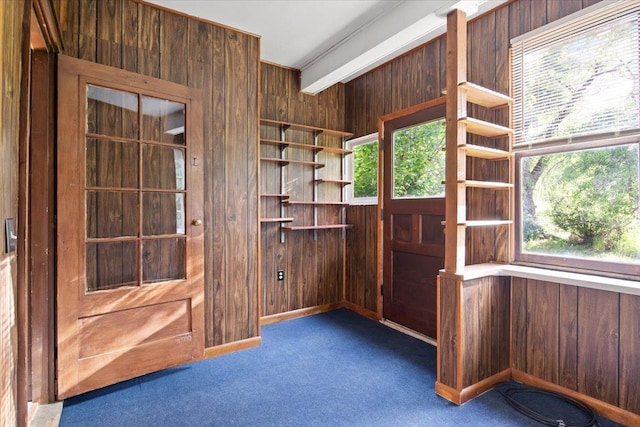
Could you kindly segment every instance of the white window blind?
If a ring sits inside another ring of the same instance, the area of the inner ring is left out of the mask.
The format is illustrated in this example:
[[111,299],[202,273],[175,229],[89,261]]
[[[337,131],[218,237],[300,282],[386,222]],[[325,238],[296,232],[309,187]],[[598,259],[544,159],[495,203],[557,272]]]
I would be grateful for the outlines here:
[[515,145],[528,145],[550,140],[567,139],[578,136],[608,133],[640,128],[640,104],[639,71],[640,49],[639,38],[640,0],[605,2],[512,40],[512,57],[515,141]]

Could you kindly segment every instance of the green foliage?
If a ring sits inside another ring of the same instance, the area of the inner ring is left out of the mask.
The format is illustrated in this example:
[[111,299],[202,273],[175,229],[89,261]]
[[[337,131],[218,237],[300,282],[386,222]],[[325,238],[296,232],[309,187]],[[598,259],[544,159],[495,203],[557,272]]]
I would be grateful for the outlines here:
[[445,153],[443,149],[446,142],[446,129],[442,119],[401,130],[394,133],[394,197],[444,197],[444,187],[443,182],[445,175]]
[[370,143],[364,144],[355,147],[354,152],[354,197],[373,197],[377,196],[378,184],[378,141]]
[[[638,257],[640,247],[637,239],[638,233],[638,203],[640,195],[638,188],[638,144],[531,157],[523,165],[523,189],[528,186],[527,179],[534,180],[533,199],[537,209],[522,209],[526,212],[534,212],[533,218],[523,214],[525,221],[528,217],[531,222],[524,224],[525,247],[529,250],[541,249],[551,252],[559,252],[561,247],[567,252],[587,253],[600,257],[612,254],[628,257]],[[535,179],[535,168],[531,165],[543,165],[539,178]]]

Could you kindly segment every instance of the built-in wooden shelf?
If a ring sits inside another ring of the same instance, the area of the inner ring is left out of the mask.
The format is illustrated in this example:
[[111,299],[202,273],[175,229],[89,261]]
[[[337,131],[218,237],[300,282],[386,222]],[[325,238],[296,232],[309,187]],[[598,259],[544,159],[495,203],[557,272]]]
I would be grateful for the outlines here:
[[324,206],[346,206],[350,204],[348,202],[328,201],[296,201],[284,200],[282,204],[289,205],[301,205]]
[[350,154],[354,151],[345,149],[335,147],[317,146],[319,147],[324,151],[326,152],[344,155],[346,154]]
[[354,226],[350,224],[328,224],[326,225],[319,225],[289,226],[284,226],[281,228],[285,231],[310,230],[314,230],[335,229],[348,229]]
[[307,161],[291,159],[285,159],[275,158],[261,157],[260,160],[270,162],[277,163],[281,165],[281,166],[285,166],[289,164],[296,164],[313,166],[316,168],[321,168],[325,166],[325,164],[319,162]]
[[488,137],[501,137],[514,134],[511,128],[469,117],[459,119],[459,123],[465,124],[467,132],[473,134]]
[[470,144],[464,144],[459,147],[466,151],[467,156],[491,160],[505,160],[513,157],[513,153],[503,150],[487,147]]
[[510,183],[499,182],[485,181],[469,180],[464,181],[458,181],[459,184],[463,184],[467,187],[478,188],[491,189],[502,190],[506,190],[514,187],[514,185]]
[[314,182],[321,183],[330,183],[342,185],[350,185],[352,181],[348,180],[344,180],[330,179],[318,178],[320,179],[315,179]]
[[272,194],[268,193],[264,193],[259,195],[261,196],[260,197],[276,198],[280,198],[285,199],[290,197],[290,195],[288,194],[282,194],[276,193]]
[[[467,220],[467,221],[456,224],[462,227],[488,227],[508,225],[512,224],[512,220]],[[441,225],[445,226],[447,221],[441,221]]]
[[338,136],[344,138],[349,138],[353,136],[352,133],[330,129],[304,125],[281,121],[268,119],[264,119],[260,119],[261,124],[276,126],[280,127],[285,126],[288,128],[327,134],[328,135]]
[[507,106],[513,103],[513,99],[508,96],[492,90],[483,87],[470,82],[464,82],[459,85],[460,88],[466,90],[468,102],[488,108],[498,108]]
[[286,217],[284,218],[261,218],[260,221],[262,223],[274,223],[291,222],[295,219],[291,217]]
[[261,139],[260,142],[264,144],[279,146],[286,148],[288,147],[311,150],[314,151],[323,151],[324,147],[312,144],[294,143],[296,142],[283,141],[268,139]]

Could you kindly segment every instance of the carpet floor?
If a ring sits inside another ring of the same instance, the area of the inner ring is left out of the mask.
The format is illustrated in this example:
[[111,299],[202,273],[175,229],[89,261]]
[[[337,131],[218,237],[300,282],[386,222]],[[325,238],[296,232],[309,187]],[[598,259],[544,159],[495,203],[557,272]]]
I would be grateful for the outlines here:
[[[62,427],[79,426],[325,426],[538,426],[542,425],[513,410],[495,389],[461,406],[457,406],[437,396],[434,390],[436,375],[436,350],[433,346],[345,309],[325,313],[282,322],[262,327],[263,346],[154,373],[65,400],[60,423]],[[564,410],[548,402],[539,402],[547,410]],[[614,426],[618,424],[600,418],[601,426]]]

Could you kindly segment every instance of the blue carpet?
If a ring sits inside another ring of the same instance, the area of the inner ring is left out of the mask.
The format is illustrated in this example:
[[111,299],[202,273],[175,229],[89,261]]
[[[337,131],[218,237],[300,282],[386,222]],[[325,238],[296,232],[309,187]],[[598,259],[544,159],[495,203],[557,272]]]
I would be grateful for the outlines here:
[[[305,426],[541,426],[510,408],[500,394],[493,390],[459,407],[435,395],[434,388],[436,377],[436,348],[347,310],[343,309],[262,327],[263,346],[151,374],[79,396],[65,400],[60,426]],[[616,425],[606,420],[602,420],[602,426]]]

